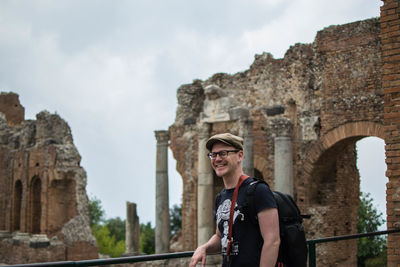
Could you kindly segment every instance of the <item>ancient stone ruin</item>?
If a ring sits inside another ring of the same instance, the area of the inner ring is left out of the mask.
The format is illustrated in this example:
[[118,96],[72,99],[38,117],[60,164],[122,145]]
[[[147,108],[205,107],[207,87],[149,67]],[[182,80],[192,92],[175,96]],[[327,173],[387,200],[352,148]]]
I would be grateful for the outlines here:
[[73,142],[71,131],[67,123],[57,115],[45,111],[38,113],[35,120],[24,120],[24,109],[19,102],[18,95],[11,93],[0,93],[0,263],[8,264],[89,259],[98,258],[98,251],[95,239],[91,232],[89,220],[88,198],[86,194],[86,172],[80,165],[81,158]]
[[[293,194],[303,214],[312,214],[311,219],[305,222],[308,239],[352,234],[357,233],[357,211],[359,203],[359,174],[356,165],[355,143],[364,137],[375,136],[385,140],[387,170],[387,229],[400,228],[400,154],[399,115],[400,69],[400,8],[399,1],[384,1],[380,17],[338,26],[331,26],[318,32],[314,42],[310,44],[296,44],[290,48],[282,59],[275,59],[268,53],[258,54],[249,69],[232,75],[219,73],[204,81],[198,80],[178,88],[178,106],[174,124],[169,129],[170,147],[177,162],[177,169],[183,178],[182,217],[182,231],[181,244],[184,251],[194,249],[205,242],[215,231],[213,212],[215,195],[222,189],[222,182],[211,169],[204,144],[211,135],[223,132],[230,132],[244,137],[244,168],[247,174],[266,180],[273,189]],[[339,242],[319,245],[317,251],[317,263],[322,266],[356,266],[357,240]],[[388,266],[397,266],[400,262],[400,234],[391,234],[388,238]]]
[[[204,81],[198,80],[178,88],[178,106],[174,124],[166,131],[157,131],[157,185],[167,184],[167,149],[168,144],[177,162],[177,169],[183,179],[182,214],[182,233],[178,246],[184,251],[192,250],[207,240],[216,231],[213,217],[214,197],[222,188],[222,181],[213,172],[206,156],[205,141],[213,134],[228,131],[243,137],[245,154],[244,168],[246,173],[266,180],[272,188],[293,194],[303,213],[313,215],[305,224],[308,239],[357,233],[357,210],[359,203],[359,176],[356,164],[355,142],[365,137],[375,136],[385,140],[387,171],[387,229],[400,228],[400,13],[400,2],[396,0],[384,0],[380,17],[326,28],[318,32],[314,42],[310,44],[296,44],[290,48],[282,59],[275,59],[268,53],[258,54],[249,69],[232,75],[219,73]],[[85,172],[79,164],[80,157],[73,143],[69,126],[57,115],[41,111],[35,121],[24,121],[24,110],[15,94],[0,94],[0,262],[13,263],[97,258],[97,248],[89,227]],[[356,266],[356,240],[317,245],[317,266]],[[397,266],[400,262],[400,234],[390,234],[388,238],[388,267]],[[167,216],[162,211],[168,200],[164,191],[166,186],[157,186],[157,227],[168,229]],[[159,229],[157,234],[158,252],[168,250],[168,237]],[[179,259],[177,264],[170,262],[170,266],[187,265],[187,259]],[[132,244],[129,252],[135,253],[137,244]],[[168,261],[153,265],[168,266]]]

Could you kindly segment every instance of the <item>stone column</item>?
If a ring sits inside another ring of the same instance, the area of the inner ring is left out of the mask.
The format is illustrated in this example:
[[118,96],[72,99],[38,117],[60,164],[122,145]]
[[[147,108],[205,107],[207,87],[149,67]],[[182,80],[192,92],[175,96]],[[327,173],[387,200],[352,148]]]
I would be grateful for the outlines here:
[[198,234],[198,245],[201,245],[208,241],[209,238],[213,235],[214,231],[214,225],[213,214],[214,202],[213,175],[210,160],[207,155],[209,151],[208,151],[206,147],[206,143],[209,137],[210,127],[209,123],[203,123],[199,125],[198,138],[198,190],[197,205],[198,209],[197,212]]
[[140,241],[140,229],[139,220],[136,207],[137,207],[136,203],[128,202],[127,200],[126,205],[126,249],[125,254],[128,255],[138,255],[140,250],[139,239]]
[[243,145],[244,157],[243,162],[242,164],[244,173],[252,177],[254,176],[254,161],[253,140],[253,136],[252,131],[253,125],[253,121],[248,119],[240,119],[239,122],[239,135],[241,135],[243,139]]
[[239,128],[239,134],[243,139],[243,144],[244,158],[242,164],[244,173],[250,176],[254,176],[254,162],[253,139],[253,121],[249,119],[250,113],[248,109],[244,107],[236,107],[229,110],[230,120],[237,120]]
[[285,193],[289,194],[293,197],[293,164],[292,145],[291,138],[286,136],[279,137],[275,137],[274,147],[275,151],[274,166],[275,173],[274,177],[275,181],[275,190]]
[[283,118],[274,120],[274,130],[276,135],[274,142],[274,179],[275,185],[274,190],[289,194],[293,197],[293,158],[291,134],[293,126],[290,120]]
[[156,254],[169,252],[170,225],[169,210],[169,203],[168,180],[168,147],[169,135],[168,131],[155,131],[155,135],[157,140],[156,163],[156,218],[155,241],[155,250]]

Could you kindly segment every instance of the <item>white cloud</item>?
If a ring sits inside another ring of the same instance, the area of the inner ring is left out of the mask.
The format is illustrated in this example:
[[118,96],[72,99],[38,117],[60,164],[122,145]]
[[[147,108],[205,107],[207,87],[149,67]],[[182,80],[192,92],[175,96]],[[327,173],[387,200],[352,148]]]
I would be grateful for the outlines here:
[[318,31],[331,25],[343,24],[358,20],[379,16],[379,2],[367,5],[376,7],[370,8],[367,11],[360,14],[351,11],[358,10],[367,0],[349,1],[330,1],[324,0],[320,1],[308,0],[297,0],[288,2],[286,8],[280,13],[269,23],[263,25],[259,28],[244,32],[241,37],[247,45],[248,49],[260,53],[263,51],[270,52],[276,58],[282,58],[289,47],[297,43],[312,43]]

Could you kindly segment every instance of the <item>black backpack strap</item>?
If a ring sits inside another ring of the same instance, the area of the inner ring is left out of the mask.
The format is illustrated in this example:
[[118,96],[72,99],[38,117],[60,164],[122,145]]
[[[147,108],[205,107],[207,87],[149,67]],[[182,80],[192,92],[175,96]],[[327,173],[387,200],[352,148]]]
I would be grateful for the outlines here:
[[255,181],[250,182],[246,190],[246,196],[241,208],[244,212],[245,213],[245,217],[249,218],[250,221],[255,224],[258,224],[258,220],[255,203],[255,193],[257,184],[262,183],[266,184],[268,187],[268,184],[263,180],[255,178],[251,178]]
[[278,191],[273,191],[274,198],[277,203],[278,211],[279,215],[279,219],[281,223],[291,223],[295,222],[302,223],[303,219],[303,218],[297,205],[294,200],[290,195],[282,193]]

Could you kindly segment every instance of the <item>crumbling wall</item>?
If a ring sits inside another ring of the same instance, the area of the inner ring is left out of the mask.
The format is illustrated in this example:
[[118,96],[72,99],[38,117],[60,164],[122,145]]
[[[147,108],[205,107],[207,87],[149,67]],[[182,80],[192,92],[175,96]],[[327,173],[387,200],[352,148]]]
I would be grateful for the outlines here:
[[[355,142],[361,138],[368,136],[377,136],[383,138],[381,127],[383,123],[383,94],[381,86],[380,30],[378,18],[343,25],[333,26],[319,31],[313,44],[296,44],[290,48],[282,59],[275,59],[268,53],[256,55],[253,63],[248,70],[231,75],[223,73],[216,74],[204,81],[197,80],[191,84],[182,85],[178,90],[178,105],[176,119],[169,129],[171,138],[171,148],[177,161],[177,169],[183,179],[182,221],[184,250],[194,249],[197,245],[197,156],[199,127],[203,123],[210,123],[210,136],[217,133],[228,131],[234,134],[240,134],[238,122],[232,119],[232,108],[241,107],[249,110],[249,119],[253,121],[252,129],[254,158],[254,173],[268,182],[274,189],[274,139],[278,136],[288,136],[292,139],[293,154],[294,196],[304,213],[313,214],[312,219],[305,223],[308,238],[316,238],[356,233],[359,186],[359,177],[356,163]],[[319,264],[328,265],[336,262],[346,266],[354,266],[356,259],[357,242],[346,241],[338,246],[329,244],[319,252]],[[215,192],[222,186],[219,177],[214,177]]]
[[18,95],[12,92],[8,93],[1,92],[0,95],[0,113],[4,114],[9,125],[18,125],[22,123],[24,119],[24,107],[20,104]]
[[[86,193],[86,173],[80,165],[81,158],[73,142],[71,131],[68,125],[60,116],[45,111],[38,113],[35,120],[17,120],[10,109],[9,98],[13,100],[12,108],[21,107],[16,94],[9,94],[1,93],[0,98],[0,104],[7,103],[4,107],[0,105],[0,109],[5,111],[0,117],[0,181],[2,185],[0,192],[0,232],[0,262],[7,263],[25,263],[98,258],[97,246],[89,225],[89,218],[88,199]],[[11,117],[12,123],[8,122]]]

